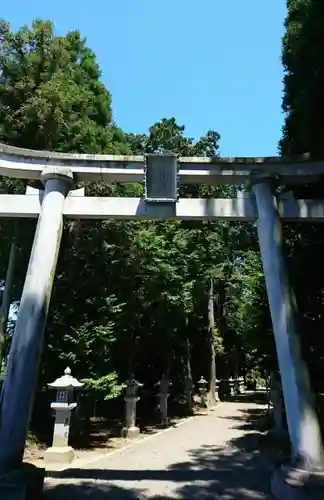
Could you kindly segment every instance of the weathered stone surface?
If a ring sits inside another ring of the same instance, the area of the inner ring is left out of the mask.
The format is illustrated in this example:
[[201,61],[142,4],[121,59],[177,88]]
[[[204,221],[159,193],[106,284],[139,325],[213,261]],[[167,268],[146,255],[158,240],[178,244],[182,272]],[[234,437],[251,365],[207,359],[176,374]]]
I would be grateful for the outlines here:
[[65,180],[57,179],[51,179],[47,181],[40,215],[36,230],[20,304],[17,320],[8,358],[6,373],[1,392],[0,460],[0,469],[5,471],[10,469],[13,465],[19,467],[22,461],[23,453],[31,412],[32,401],[37,379],[37,373],[46,321],[63,229],[63,211],[65,199],[71,184],[72,173]]
[[251,187],[255,196],[258,214],[257,227],[262,262],[275,341],[283,394],[287,425],[292,448],[293,457],[300,457],[308,463],[315,465],[321,463],[324,452],[323,451],[321,432],[315,406],[315,399],[312,391],[308,369],[302,355],[297,322],[296,305],[292,291],[289,283],[284,256],[284,249],[283,234],[276,200],[271,182],[257,182]]
[[[144,180],[144,156],[129,156],[94,154],[79,154],[29,150],[0,144],[0,175],[25,179],[38,179],[44,167],[71,167],[77,181],[86,181],[136,182]],[[240,184],[254,175],[270,175],[274,178],[280,177],[283,182],[297,182],[303,178],[307,181],[311,178],[316,179],[324,173],[324,165],[323,161],[306,154],[294,158],[270,157],[179,157],[179,171],[180,179],[186,183],[213,183],[218,182]]]
[[138,427],[134,426],[135,427],[126,427],[122,428],[121,433],[121,437],[126,438],[124,439],[132,438],[136,438],[138,437],[140,433],[140,429]]
[[70,446],[66,446],[62,447],[51,447],[46,450],[44,454],[44,458],[47,463],[54,463],[58,464],[65,463],[71,463],[74,457],[74,451],[72,447]]

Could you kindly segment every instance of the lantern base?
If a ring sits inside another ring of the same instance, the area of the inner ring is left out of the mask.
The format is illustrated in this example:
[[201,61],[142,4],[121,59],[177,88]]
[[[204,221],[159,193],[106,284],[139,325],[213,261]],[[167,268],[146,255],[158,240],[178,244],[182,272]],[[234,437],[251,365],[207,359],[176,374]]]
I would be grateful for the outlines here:
[[30,464],[22,464],[22,466],[18,469],[10,471],[0,474],[0,498],[8,500],[41,500],[43,497],[43,490],[45,474],[45,469],[36,467]]
[[44,454],[44,458],[45,462],[50,463],[62,464],[71,463],[74,457],[74,449],[70,446],[67,446],[63,447],[51,447],[46,450]]
[[138,437],[140,433],[140,429],[138,427],[134,426],[135,427],[126,427],[122,428],[121,433],[121,437],[125,439],[132,438],[130,439],[136,438]]

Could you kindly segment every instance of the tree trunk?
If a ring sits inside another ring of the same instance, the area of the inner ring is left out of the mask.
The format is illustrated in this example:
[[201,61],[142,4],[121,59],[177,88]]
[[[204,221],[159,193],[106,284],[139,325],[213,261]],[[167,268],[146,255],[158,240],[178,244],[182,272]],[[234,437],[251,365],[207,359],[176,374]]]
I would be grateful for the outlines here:
[[3,293],[2,302],[0,309],[0,373],[4,367],[5,353],[6,338],[7,328],[8,319],[12,296],[12,291],[14,272],[16,252],[16,243],[18,227],[18,223],[16,220],[14,227],[12,241],[10,249],[9,258],[6,276],[5,281],[5,285]]
[[215,323],[214,314],[214,288],[213,277],[210,278],[208,297],[208,329],[207,327],[208,335],[208,339],[210,354],[210,377],[209,386],[208,401],[210,405],[215,404],[218,400],[218,396],[216,386],[216,356],[214,342],[214,327]]
[[[192,391],[192,387],[193,381],[192,376],[191,355],[191,347],[190,340],[188,334],[186,336],[186,373],[187,385],[186,389],[188,400],[188,410],[189,414],[192,414],[193,410]],[[185,321],[185,325],[187,333],[188,333],[188,316],[186,316]]]

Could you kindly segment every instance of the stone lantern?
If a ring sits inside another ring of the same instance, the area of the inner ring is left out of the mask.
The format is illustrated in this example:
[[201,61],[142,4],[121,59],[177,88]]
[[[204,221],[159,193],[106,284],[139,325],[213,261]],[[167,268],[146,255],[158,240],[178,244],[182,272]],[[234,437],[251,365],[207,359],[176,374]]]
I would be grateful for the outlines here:
[[75,389],[81,388],[84,384],[72,377],[70,368],[66,368],[63,376],[48,384],[48,387],[52,389],[56,389],[56,400],[51,404],[51,408],[55,411],[55,419],[52,446],[45,451],[45,460],[51,462],[60,463],[65,462],[69,463],[73,460],[74,452],[73,448],[68,445],[71,413],[77,406],[77,402],[73,402],[73,394]]
[[201,408],[206,408],[207,406],[207,391],[208,383],[204,378],[202,375],[200,379],[197,383],[200,395],[201,401],[200,406],[201,404]]
[[159,391],[157,395],[159,403],[159,407],[161,416],[161,424],[164,425],[168,425],[169,421],[168,414],[168,407],[169,389],[172,385],[172,382],[170,381],[169,380],[165,374],[163,374],[160,381],[156,384],[159,388]]
[[123,438],[133,438],[139,436],[140,430],[136,425],[136,404],[139,399],[138,395],[138,389],[144,385],[135,379],[134,374],[131,374],[130,378],[126,382],[126,391],[124,399],[126,405],[125,418],[125,425],[122,430],[121,434]]

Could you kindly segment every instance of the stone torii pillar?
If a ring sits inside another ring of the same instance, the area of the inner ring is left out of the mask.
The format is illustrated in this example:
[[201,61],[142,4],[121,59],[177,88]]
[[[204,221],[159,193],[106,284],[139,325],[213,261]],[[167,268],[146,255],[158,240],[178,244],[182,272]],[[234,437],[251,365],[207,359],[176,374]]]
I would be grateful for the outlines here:
[[295,301],[290,289],[286,272],[283,253],[283,238],[280,218],[278,213],[276,198],[273,193],[271,183],[266,179],[258,179],[252,186],[256,202],[258,214],[257,227],[262,261],[270,310],[282,383],[289,434],[292,446],[293,462],[299,469],[312,470],[323,467],[323,451],[321,434],[312,393],[308,371],[302,356],[300,343],[296,323],[296,310]]
[[63,167],[49,167],[42,172],[41,179],[45,186],[44,194],[22,295],[15,329],[10,350],[5,378],[0,398],[0,473],[20,468],[22,461],[32,406],[32,401],[37,379],[38,367],[42,349],[44,331],[61,240],[63,225],[63,212],[65,199],[73,183],[73,175],[70,169]]

